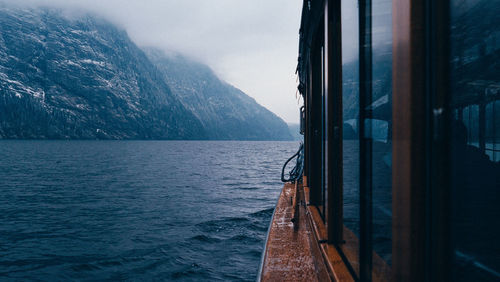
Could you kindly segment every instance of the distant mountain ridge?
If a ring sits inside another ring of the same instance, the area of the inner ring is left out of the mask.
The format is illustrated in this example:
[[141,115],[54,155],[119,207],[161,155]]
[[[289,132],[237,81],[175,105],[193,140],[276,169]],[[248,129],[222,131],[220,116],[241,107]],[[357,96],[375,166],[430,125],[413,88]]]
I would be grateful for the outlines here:
[[[52,9],[13,8],[0,4],[0,138],[20,139],[233,139],[256,140],[282,140],[291,139],[286,124],[278,117],[259,105],[254,100],[235,88],[219,80],[206,66],[183,59],[170,66],[178,68],[166,71],[162,60],[154,61],[132,42],[126,33],[103,19],[88,15],[70,19],[61,15],[60,11]],[[178,90],[191,86],[198,91],[187,92]],[[201,78],[209,87],[199,87],[202,83]],[[191,103],[198,98],[201,103]]]
[[200,63],[191,60],[179,54],[172,53],[168,54],[153,48],[145,48],[146,54],[163,74],[167,83],[173,92],[185,107],[192,111],[194,115],[198,117],[206,130],[209,139],[234,139],[257,140],[269,138],[276,140],[292,140],[287,126],[279,117],[260,105],[252,98],[248,96],[240,90],[219,79],[209,67]]
[[300,124],[296,123],[288,123],[288,125],[290,133],[293,137],[294,141],[302,141],[304,140],[304,136],[300,134]]

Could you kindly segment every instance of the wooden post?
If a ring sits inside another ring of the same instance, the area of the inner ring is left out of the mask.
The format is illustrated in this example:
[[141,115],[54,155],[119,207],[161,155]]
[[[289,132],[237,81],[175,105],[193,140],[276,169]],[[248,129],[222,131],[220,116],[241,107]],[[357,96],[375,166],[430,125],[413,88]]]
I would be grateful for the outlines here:
[[424,34],[425,0],[393,0],[393,130],[392,185],[393,197],[392,201],[393,217],[393,223],[392,272],[394,281],[424,281],[425,235],[425,159],[423,152],[425,152],[425,127],[423,123],[426,114],[425,95],[425,38]]

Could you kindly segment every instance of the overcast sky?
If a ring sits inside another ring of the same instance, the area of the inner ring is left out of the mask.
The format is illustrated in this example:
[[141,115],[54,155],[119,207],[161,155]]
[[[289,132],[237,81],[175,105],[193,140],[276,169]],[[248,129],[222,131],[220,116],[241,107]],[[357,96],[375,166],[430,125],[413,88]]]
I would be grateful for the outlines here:
[[[46,5],[62,8],[76,8],[80,10],[89,10],[102,16],[125,29],[138,46],[152,46],[167,50],[178,51],[207,64],[223,79],[239,88],[288,122],[298,122],[298,102],[296,98],[296,79],[295,72],[297,60],[298,40],[302,0],[128,0],[27,0],[22,2],[31,6]],[[19,3],[21,0],[0,0],[0,2]]]

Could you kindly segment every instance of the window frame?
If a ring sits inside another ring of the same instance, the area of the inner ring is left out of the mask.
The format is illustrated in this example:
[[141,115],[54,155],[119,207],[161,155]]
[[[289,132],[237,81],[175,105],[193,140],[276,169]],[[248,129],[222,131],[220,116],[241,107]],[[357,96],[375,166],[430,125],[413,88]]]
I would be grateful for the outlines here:
[[[360,193],[368,197],[361,197],[360,234],[359,242],[351,241],[360,248],[359,256],[346,248],[345,237],[353,237],[343,224],[342,104],[342,79],[341,16],[340,1],[325,0],[318,2],[304,2],[312,6],[323,5],[320,15],[324,20],[324,43],[326,71],[325,92],[328,96],[327,145],[329,169],[327,173],[328,181],[328,204],[322,220],[313,219],[313,225],[318,228],[318,240],[339,251],[352,276],[366,281],[384,279],[417,281],[426,280],[448,280],[450,259],[449,236],[449,167],[446,149],[449,139],[447,128],[451,114],[449,110],[449,71],[448,67],[449,13],[449,1],[417,0],[392,0],[392,42],[393,49],[392,88],[392,211],[392,267],[380,270],[385,262],[372,251],[371,214],[371,180],[369,176],[371,161],[370,146],[362,135],[364,123],[360,122]],[[371,0],[359,0],[360,90],[360,120],[369,118],[369,113],[363,113],[362,107],[370,104],[371,90]],[[314,145],[313,125],[312,96],[316,91],[311,80],[316,70],[312,68],[315,37],[309,49],[305,106],[307,127],[305,136],[306,150],[305,184],[313,210],[318,202],[317,191],[317,178],[311,149]],[[355,273],[350,265],[361,265],[359,273]]]

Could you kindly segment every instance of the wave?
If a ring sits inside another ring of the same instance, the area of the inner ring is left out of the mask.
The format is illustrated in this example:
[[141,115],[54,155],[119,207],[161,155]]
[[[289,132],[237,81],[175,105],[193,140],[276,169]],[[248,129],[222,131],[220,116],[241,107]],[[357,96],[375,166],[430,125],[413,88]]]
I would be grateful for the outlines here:
[[232,237],[225,241],[243,243],[247,244],[248,243],[257,243],[262,242],[262,239],[245,235],[241,234],[240,234]]
[[205,243],[216,243],[221,242],[221,239],[204,235],[197,235],[190,238],[189,239],[189,240],[193,240],[198,241]]
[[176,271],[172,273],[170,278],[175,280],[179,279],[181,280],[185,280],[186,278],[190,278],[190,280],[198,281],[202,280],[206,281],[209,280],[213,280],[212,276],[211,271],[208,270],[196,263],[193,263],[187,266],[186,266],[181,270]]
[[270,216],[273,214],[274,210],[274,206],[273,208],[270,208],[258,211],[250,214],[251,217],[258,218],[269,218],[270,220]]

